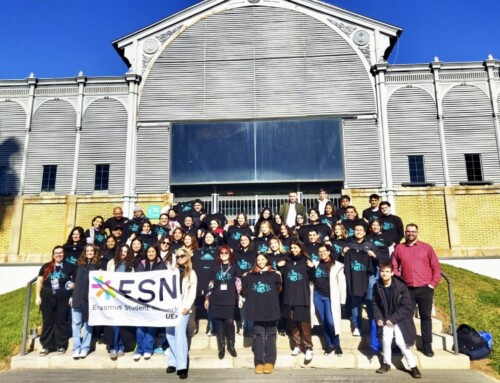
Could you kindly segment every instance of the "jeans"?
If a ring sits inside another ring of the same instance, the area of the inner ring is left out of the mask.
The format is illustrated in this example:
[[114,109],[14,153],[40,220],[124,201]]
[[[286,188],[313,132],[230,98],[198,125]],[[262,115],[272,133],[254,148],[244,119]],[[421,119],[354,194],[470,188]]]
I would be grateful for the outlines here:
[[351,323],[353,328],[357,328],[361,333],[362,325],[362,319],[361,308],[363,301],[363,297],[355,296],[351,296]]
[[254,330],[252,350],[254,354],[254,362],[255,366],[269,363],[274,365],[276,361],[277,355],[276,337],[277,335],[277,324],[276,320],[271,322],[254,322]]
[[120,351],[124,351],[125,349],[125,345],[122,340],[120,336],[120,327],[118,326],[113,326],[113,344],[111,348],[110,346],[110,352],[111,350]]
[[335,335],[335,329],[331,309],[331,304],[330,297],[324,296],[319,293],[315,289],[313,299],[316,312],[320,319],[323,330],[328,348],[334,346],[340,346],[340,340],[338,335]]
[[432,319],[431,317],[434,293],[434,289],[427,286],[420,287],[409,287],[410,294],[414,310],[417,305],[420,317],[421,325],[422,341],[424,350],[427,348],[431,347],[432,341]]
[[406,344],[403,336],[398,324],[390,326],[386,324],[383,328],[383,337],[382,341],[383,345],[383,358],[385,364],[391,365],[392,355],[392,340],[394,335],[396,344],[400,349],[408,364],[410,368],[416,367],[416,362],[415,358],[410,349]]
[[157,328],[153,327],[137,327],[136,331],[136,335],[137,347],[135,353],[141,355],[145,353],[153,354],[154,343],[157,331]]
[[166,327],[166,337],[169,344],[169,347],[167,351],[167,360],[168,366],[174,367],[178,370],[183,370],[187,369],[188,361],[188,344],[186,331],[190,315],[189,313],[185,315],[181,315],[181,320],[177,326],[173,327]]
[[[72,308],[72,327],[73,347],[73,351],[89,351],[90,349],[93,327],[88,325],[88,322],[82,322],[82,317],[83,317],[81,308]],[[81,336],[81,330],[83,326],[83,336]]]
[[377,266],[376,273],[374,274],[369,276],[367,293],[366,296],[365,302],[367,310],[369,321],[371,323],[373,316],[372,302],[373,294],[373,288],[375,284],[379,278],[380,272],[379,274],[379,269]]

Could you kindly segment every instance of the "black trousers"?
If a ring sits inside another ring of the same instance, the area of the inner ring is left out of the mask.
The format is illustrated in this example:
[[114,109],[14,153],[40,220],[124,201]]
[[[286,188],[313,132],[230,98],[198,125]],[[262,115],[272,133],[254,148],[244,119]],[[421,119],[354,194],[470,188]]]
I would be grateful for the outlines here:
[[421,322],[421,328],[423,348],[431,347],[432,341],[432,319],[431,317],[434,293],[434,289],[427,286],[420,287],[409,287],[410,294],[414,311],[417,306]]
[[42,333],[40,337],[40,340],[42,347],[51,351],[61,348],[67,349],[68,345],[68,340],[70,332],[69,317],[70,308],[69,305],[69,296],[63,293],[57,293],[55,294],[42,294],[41,297],[42,301],[40,308],[42,315]]
[[255,366],[269,363],[274,365],[276,361],[277,355],[276,336],[277,338],[277,321],[273,321],[269,322],[254,322],[254,333],[252,350],[254,354],[254,360]]

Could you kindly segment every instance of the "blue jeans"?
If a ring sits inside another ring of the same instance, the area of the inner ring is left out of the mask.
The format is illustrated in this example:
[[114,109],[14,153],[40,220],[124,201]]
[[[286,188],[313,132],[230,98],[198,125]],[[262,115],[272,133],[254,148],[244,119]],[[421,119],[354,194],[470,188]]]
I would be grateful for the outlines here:
[[361,333],[362,325],[362,321],[361,308],[363,301],[363,297],[355,296],[351,296],[351,321],[353,328],[357,328]]
[[141,354],[147,353],[152,354],[153,352],[154,343],[157,331],[157,327],[138,327],[136,330],[136,335],[137,347],[135,353],[143,355]]
[[190,315],[189,312],[186,316],[181,314],[181,321],[176,327],[166,327],[166,336],[169,346],[167,353],[167,360],[168,366],[174,367],[178,370],[182,370],[187,369],[188,355],[188,346],[186,330]]
[[379,278],[380,273],[379,272],[379,268],[377,267],[375,274],[369,276],[367,293],[366,296],[365,302],[368,316],[370,324],[373,317],[372,299],[373,297],[373,289],[375,284]]
[[123,351],[125,350],[125,346],[120,336],[120,327],[118,326],[113,326],[113,344],[111,348],[110,346],[110,351],[112,350],[119,351]]
[[320,319],[327,345],[327,347],[338,346],[340,345],[340,339],[338,335],[335,335],[335,329],[331,309],[331,303],[330,298],[322,295],[316,291],[314,291],[313,300],[316,312]]
[[[73,351],[89,351],[91,343],[92,335],[92,326],[88,326],[88,322],[82,322],[82,317],[83,317],[81,308],[72,308],[72,327],[73,347]],[[83,336],[81,336],[81,330],[83,326]]]

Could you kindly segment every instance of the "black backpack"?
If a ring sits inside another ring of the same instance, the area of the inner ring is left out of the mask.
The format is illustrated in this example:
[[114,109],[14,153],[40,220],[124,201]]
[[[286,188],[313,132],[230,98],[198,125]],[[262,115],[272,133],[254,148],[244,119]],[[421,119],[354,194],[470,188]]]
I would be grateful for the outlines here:
[[457,334],[458,346],[459,352],[469,356],[470,360],[477,360],[485,358],[489,355],[491,351],[489,348],[487,343],[475,329],[470,326],[465,324],[461,324],[457,330]]

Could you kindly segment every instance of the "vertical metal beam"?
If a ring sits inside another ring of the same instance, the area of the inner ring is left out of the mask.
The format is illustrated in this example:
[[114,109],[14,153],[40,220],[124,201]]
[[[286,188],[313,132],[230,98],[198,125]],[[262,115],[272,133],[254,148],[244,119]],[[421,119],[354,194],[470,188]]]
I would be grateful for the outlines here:
[[75,195],[77,191],[77,186],[78,172],[80,152],[81,134],[82,125],[83,109],[84,88],[86,80],[86,78],[81,71],[75,79],[78,85],[79,90],[78,97],[76,114],[76,118],[75,129],[76,130],[75,145],[74,159],[72,181],[70,195]]
[[496,93],[496,88],[494,80],[494,69],[499,70],[500,64],[500,60],[494,60],[490,54],[487,60],[485,60],[485,65],[487,70],[489,90],[493,113],[492,114],[494,121],[496,139],[497,149],[497,153],[500,165],[500,129],[499,114]]
[[34,109],[35,91],[37,79],[32,72],[26,80],[28,84],[29,88],[28,110],[27,110],[25,130],[25,138],[23,155],[23,159],[21,171],[20,184],[18,195],[23,195],[24,193],[27,164],[29,147],[31,127]]
[[444,181],[445,186],[451,186],[450,180],[446,144],[444,130],[444,122],[443,103],[441,91],[441,85],[439,76],[439,72],[442,64],[436,56],[435,61],[431,63],[431,68],[433,72],[434,79],[434,83],[435,99],[437,111],[438,127],[442,160],[443,171]]

